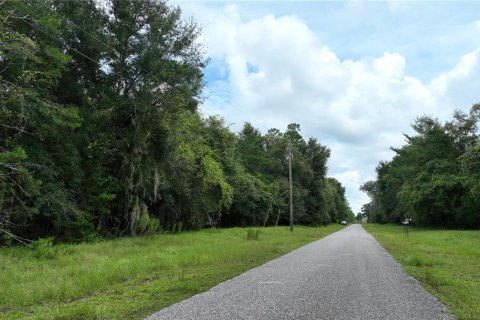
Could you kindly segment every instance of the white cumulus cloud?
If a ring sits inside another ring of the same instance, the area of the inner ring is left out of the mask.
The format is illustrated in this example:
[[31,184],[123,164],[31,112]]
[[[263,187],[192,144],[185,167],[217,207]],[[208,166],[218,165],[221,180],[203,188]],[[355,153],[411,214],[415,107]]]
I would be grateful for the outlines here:
[[465,110],[480,99],[480,49],[465,54],[452,69],[440,74],[427,83],[405,73],[408,61],[398,53],[386,51],[381,56],[356,59],[340,59],[326,43],[322,43],[303,19],[294,15],[279,16],[269,15],[244,21],[236,6],[228,5],[220,10],[198,11],[209,53],[213,61],[221,61],[228,70],[225,78],[208,84],[216,92],[223,92],[234,108],[213,95],[206,103],[207,113],[218,113],[240,128],[244,121],[249,121],[263,130],[273,127],[283,130],[291,122],[300,123],[305,137],[313,136],[332,149],[332,157],[329,163],[329,174],[340,180],[345,186],[350,203],[357,213],[368,198],[357,189],[364,181],[375,178],[375,168],[379,160],[388,160],[392,155],[389,147],[403,144],[402,132],[410,132],[410,125],[416,117],[425,114],[449,117],[456,106]]

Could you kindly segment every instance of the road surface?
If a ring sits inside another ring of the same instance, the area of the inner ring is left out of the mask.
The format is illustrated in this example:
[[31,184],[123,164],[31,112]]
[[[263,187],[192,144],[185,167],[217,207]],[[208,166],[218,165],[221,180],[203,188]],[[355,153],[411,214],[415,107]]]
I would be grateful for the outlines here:
[[204,320],[223,319],[253,319],[264,320],[295,319],[301,320],[342,319],[382,320],[391,319],[420,320],[455,319],[438,300],[424,290],[415,280],[404,273],[398,263],[359,225],[353,225],[321,239],[218,285],[207,292],[200,294],[164,309],[146,319]]

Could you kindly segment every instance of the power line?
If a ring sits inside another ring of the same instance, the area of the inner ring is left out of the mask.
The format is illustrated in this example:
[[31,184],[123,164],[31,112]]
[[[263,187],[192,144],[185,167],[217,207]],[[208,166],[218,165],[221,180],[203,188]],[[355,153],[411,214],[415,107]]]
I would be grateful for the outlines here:
[[220,94],[212,88],[210,87],[204,87],[208,90],[225,102],[229,105],[235,109],[236,109],[242,113],[249,118],[252,116],[250,115],[238,107],[236,106],[230,101],[225,98]]
[[[102,68],[106,66],[105,65],[97,61],[89,56],[69,45],[63,41],[60,40],[54,37],[44,30],[36,25],[35,25],[31,23],[25,18],[19,18],[22,19],[22,20],[33,28],[35,28],[40,31],[46,35],[50,38],[62,44],[68,48],[79,54],[85,58],[91,61],[96,64]],[[118,80],[122,80],[119,78],[122,78],[126,80],[130,80],[129,79],[117,73],[118,72],[111,71],[112,74],[116,76]]]
[[[122,58],[126,59],[127,57],[119,52],[114,47],[109,45],[97,37],[66,17],[55,10],[50,10],[55,14],[66,22],[72,25],[86,33],[89,36]],[[98,65],[103,69],[106,65],[99,62],[94,59],[86,54],[82,52],[62,41],[54,37],[44,30],[37,25],[30,23],[26,18],[20,17],[20,19],[24,20],[27,24],[36,29],[40,31],[49,37],[55,40],[87,59]],[[254,117],[240,108],[236,106],[230,101],[228,100],[211,87],[205,86],[204,88],[209,91],[216,96],[235,109],[239,111],[246,116],[253,122]],[[109,71],[120,81],[122,77],[125,80],[130,80],[130,79],[112,70]],[[132,64],[135,65],[147,74],[153,76],[152,72],[146,69],[137,63],[135,62]],[[200,108],[202,108],[215,112],[204,104],[202,104]],[[171,107],[172,105],[164,100],[161,96],[160,100]],[[129,27],[125,25],[125,27],[129,28],[133,33],[135,31]],[[172,90],[178,90],[177,88],[173,87]],[[28,4],[26,4],[32,9],[34,9]],[[46,7],[45,3],[41,4]]]
[[[63,20],[81,30],[102,45],[118,55],[119,56],[124,59],[128,59],[128,57],[124,55],[117,50],[113,46],[109,45],[97,37],[77,24],[55,10],[50,10],[55,14]],[[132,65],[137,66],[140,70],[144,71],[147,75],[154,77],[154,75],[151,71],[146,69],[137,62],[133,61]],[[137,32],[129,26],[124,24],[121,24],[132,32],[135,33]],[[173,87],[172,90],[182,91],[177,88]],[[98,63],[100,62],[93,61],[96,63],[102,67],[105,66]],[[46,3],[43,3],[44,7],[48,7]],[[129,79],[121,75],[117,74],[125,79]],[[87,55],[80,53],[83,57]],[[76,52],[80,52],[79,51],[73,48]],[[63,44],[68,46],[64,41]],[[39,29],[43,32],[45,31]],[[92,58],[89,59],[92,60],[93,62]]]
[[[31,23],[25,18],[20,18],[33,28],[35,28],[40,31],[46,35],[50,38],[53,39],[58,42],[77,53],[96,64],[102,68],[105,66],[105,65],[97,61],[91,57],[84,53],[74,48],[63,41],[59,40],[60,39],[55,38],[47,32],[41,28]],[[112,70],[110,70],[111,74],[118,80],[122,80],[123,79],[127,81],[132,80]],[[168,106],[172,108],[176,106],[166,100],[164,96],[157,96],[158,100]],[[176,90],[178,91],[179,90],[174,87],[173,86],[172,91]],[[42,51],[46,52],[44,49],[40,48]]]
[[[0,81],[10,85],[16,88],[21,90],[25,90],[25,88],[19,86],[9,81],[2,79],[0,79]],[[35,97],[33,97],[33,98],[47,106],[50,107],[54,108],[58,108],[59,107],[48,103],[44,101],[39,98]]]
[[[94,39],[99,43],[100,43],[105,47],[111,49],[115,53],[126,60],[127,57],[119,52],[114,47],[109,45],[94,35],[77,24],[55,10],[52,10],[52,12],[67,22],[86,33],[89,36]],[[205,86],[205,89],[209,91],[218,97],[226,103],[246,116],[252,120],[254,117],[240,108],[236,106],[230,101],[225,98],[219,93],[211,87]],[[143,71],[150,75],[152,75],[151,71],[147,70],[137,63],[133,63],[137,66]],[[136,31],[126,25],[122,25],[127,28],[132,32]],[[204,105],[203,104],[203,108],[215,112]],[[43,3],[44,7],[47,7],[46,3]]]
[[[51,13],[52,12],[61,18],[65,21],[73,25],[84,32],[89,36],[96,40],[99,43],[106,47],[111,49],[122,58],[127,59],[127,57],[119,52],[112,46],[108,45],[108,44],[97,37],[80,26],[69,19],[55,10],[51,10]],[[137,63],[133,63],[136,65],[143,71],[149,74],[150,75],[152,75],[152,73],[141,66]],[[129,27],[125,25],[122,25],[126,27],[131,31],[134,32],[134,30]],[[47,3],[43,3],[44,7],[47,7]],[[26,5],[30,6],[28,3]]]

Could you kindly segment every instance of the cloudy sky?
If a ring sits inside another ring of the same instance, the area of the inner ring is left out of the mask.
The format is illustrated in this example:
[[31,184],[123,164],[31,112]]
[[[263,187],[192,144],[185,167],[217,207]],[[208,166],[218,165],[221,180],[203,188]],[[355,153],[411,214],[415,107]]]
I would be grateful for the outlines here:
[[404,143],[402,133],[411,133],[410,124],[420,115],[432,115],[442,120],[448,119],[456,108],[467,111],[473,103],[480,101],[480,2],[402,2],[398,1],[372,2],[353,1],[343,2],[303,1],[299,2],[271,1],[241,2],[176,1],[186,16],[192,16],[203,28],[202,41],[206,44],[207,54],[211,60],[206,70],[206,100],[201,109],[205,115],[220,114],[233,129],[238,131],[246,120],[264,132],[273,127],[284,130],[289,122],[300,123],[304,138],[314,137],[332,150],[328,174],[339,179],[346,188],[348,199],[355,213],[369,199],[357,189],[362,183],[375,178],[375,168],[380,160],[389,160],[393,156],[389,146],[400,146]]

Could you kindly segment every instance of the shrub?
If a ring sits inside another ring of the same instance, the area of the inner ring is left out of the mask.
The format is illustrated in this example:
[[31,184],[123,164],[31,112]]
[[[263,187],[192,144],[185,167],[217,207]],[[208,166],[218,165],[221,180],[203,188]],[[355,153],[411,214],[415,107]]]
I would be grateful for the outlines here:
[[150,219],[148,213],[144,211],[140,214],[139,219],[137,225],[137,233],[142,234],[146,232],[148,227],[150,223]]
[[260,233],[260,229],[248,229],[246,235],[246,239],[249,240],[258,240]]
[[428,266],[430,267],[434,265],[433,261],[430,260],[419,256],[413,255],[415,256],[406,256],[404,260],[407,265],[419,267]]
[[53,245],[53,237],[50,237],[46,238],[42,238],[32,242],[32,247],[34,254],[35,257],[42,259],[52,259],[56,257],[58,253],[58,252],[57,248]]
[[183,227],[183,223],[181,220],[180,222],[173,224],[172,231],[173,234],[178,233],[180,233],[182,231]]
[[161,228],[159,219],[157,218],[151,218],[146,231],[146,234],[153,234],[159,232]]

